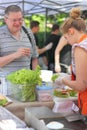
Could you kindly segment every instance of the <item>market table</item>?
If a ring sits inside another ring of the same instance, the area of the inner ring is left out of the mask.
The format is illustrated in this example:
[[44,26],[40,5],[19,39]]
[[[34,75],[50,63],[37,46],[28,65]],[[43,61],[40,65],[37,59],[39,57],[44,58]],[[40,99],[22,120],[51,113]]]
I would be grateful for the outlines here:
[[30,107],[36,107],[45,106],[51,109],[52,109],[55,103],[53,101],[45,102],[36,101],[32,102],[25,102],[19,101],[13,98],[9,97],[7,98],[9,98],[13,101],[9,104],[5,106],[5,108],[21,119],[24,120],[25,108]]
[[24,116],[25,108],[28,107],[35,107],[38,106],[36,107],[42,106],[46,106],[52,108],[54,104],[54,102],[53,101],[49,102],[37,102],[39,101],[31,102],[23,102],[15,101],[15,99],[12,103],[6,106],[5,107],[5,108],[21,119],[24,120]]
[[[34,111],[36,115],[36,113],[35,111],[37,107],[38,111],[39,111],[40,108],[38,107],[44,107],[53,108],[54,104],[54,102],[53,101],[49,102],[37,102],[39,101],[31,102],[23,102],[15,101],[15,99],[12,103],[6,106],[5,107],[5,108],[21,119],[25,121],[25,108],[27,108],[32,109],[29,111],[34,112],[31,110],[35,109]],[[72,128],[72,130],[82,130],[83,127],[83,130],[87,130],[87,124],[83,124],[85,123],[82,121],[78,121],[80,120],[73,122],[68,122],[65,118],[65,117],[59,115],[59,117],[55,118],[47,118],[49,119],[45,118],[45,122],[48,123],[50,121],[54,120],[64,123],[65,127],[68,128]],[[39,116],[44,116],[42,114]],[[49,114],[48,112],[47,114]]]

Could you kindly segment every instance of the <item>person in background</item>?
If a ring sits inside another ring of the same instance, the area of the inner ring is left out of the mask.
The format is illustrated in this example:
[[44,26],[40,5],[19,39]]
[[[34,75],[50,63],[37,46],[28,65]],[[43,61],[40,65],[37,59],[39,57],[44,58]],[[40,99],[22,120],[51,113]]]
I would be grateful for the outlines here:
[[5,11],[4,22],[5,20],[6,25],[0,28],[0,69],[0,76],[4,75],[5,76],[10,73],[16,71],[20,69],[27,68],[25,69],[30,69],[31,57],[32,59],[32,68],[35,69],[38,64],[38,53],[37,53],[35,40],[32,32],[29,28],[28,31],[31,37],[32,41],[32,44],[29,40],[26,34],[22,28],[23,20],[23,15],[22,11],[20,7],[16,5],[11,5],[7,7]]
[[82,115],[86,115],[87,117],[87,68],[86,70],[87,64],[87,41],[86,26],[85,22],[81,17],[81,12],[80,8],[73,8],[70,12],[70,16],[69,18],[65,20],[64,24],[62,26],[62,32],[64,36],[67,41],[72,47],[72,71],[71,80],[69,80],[65,78],[64,78],[57,82],[59,85],[60,81],[61,83],[66,85],[75,90],[78,91],[78,105]]
[[55,62],[55,57],[54,59],[55,55],[55,50],[59,41],[61,36],[59,34],[58,36],[59,30],[59,25],[57,24],[55,24],[52,26],[51,33],[48,37],[45,43],[45,45],[48,45],[50,42],[54,44],[53,45],[51,49],[47,51],[48,67],[48,69],[53,71],[54,73],[55,71],[55,64],[54,66]]
[[66,39],[65,39],[63,35],[60,39],[55,51],[55,72],[59,73],[60,72],[66,72],[70,73],[71,58],[71,45],[68,44]]
[[39,44],[37,34],[38,33],[40,28],[39,24],[41,24],[39,22],[34,20],[35,21],[31,21],[30,26],[31,29],[34,35],[36,43],[37,51],[39,55],[38,61],[39,59],[39,65],[40,65],[42,69],[47,69],[48,67],[47,68],[48,64],[47,59],[45,53],[43,52],[47,52],[46,51],[51,49],[52,47],[52,43],[50,43],[44,47],[43,48],[39,48]]

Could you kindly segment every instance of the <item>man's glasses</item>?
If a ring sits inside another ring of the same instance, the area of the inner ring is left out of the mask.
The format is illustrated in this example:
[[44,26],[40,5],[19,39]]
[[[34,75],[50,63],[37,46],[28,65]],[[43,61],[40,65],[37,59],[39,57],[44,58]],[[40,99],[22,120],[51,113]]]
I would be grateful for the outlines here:
[[16,19],[12,19],[8,17],[5,18],[9,19],[9,20],[14,23],[17,22],[22,22],[23,20],[23,18]]

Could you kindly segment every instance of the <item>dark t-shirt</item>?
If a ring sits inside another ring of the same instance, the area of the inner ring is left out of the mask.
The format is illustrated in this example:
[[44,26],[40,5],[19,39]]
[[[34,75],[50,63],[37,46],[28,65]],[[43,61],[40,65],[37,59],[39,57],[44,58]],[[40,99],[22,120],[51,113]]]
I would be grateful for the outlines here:
[[[36,43],[36,44],[40,49],[39,45],[38,38],[37,34],[34,34],[35,39]],[[43,53],[38,56],[41,57],[42,57],[46,55],[46,53]]]
[[36,34],[34,34],[35,41],[37,46],[38,46],[38,38]]
[[[59,42],[61,36],[59,35],[57,35],[51,34],[48,38],[46,42],[46,45],[51,42],[53,42],[53,47],[49,50],[47,51],[48,63],[48,67],[49,69],[54,71],[55,72],[54,68],[55,64],[54,66],[55,62],[55,50]],[[71,63],[71,45],[67,44],[68,45],[64,46],[60,53],[60,63],[67,64],[65,65],[70,65]],[[61,65],[62,72],[66,72],[66,68],[62,66]]]
[[71,63],[71,45],[67,44],[68,45],[64,46],[60,53],[60,63],[67,64],[65,65],[70,65]]
[[54,59],[55,54],[55,50],[59,41],[61,36],[60,35],[50,34],[50,35],[47,39],[45,43],[45,45],[48,45],[51,41],[53,44],[53,45],[51,49],[47,51],[48,63],[48,64],[56,62],[55,61],[55,57]]

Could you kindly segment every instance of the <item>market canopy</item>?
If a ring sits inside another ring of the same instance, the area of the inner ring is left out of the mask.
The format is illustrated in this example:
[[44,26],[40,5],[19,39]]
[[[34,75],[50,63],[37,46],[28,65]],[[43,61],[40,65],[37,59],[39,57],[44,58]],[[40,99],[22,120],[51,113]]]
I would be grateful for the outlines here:
[[14,4],[20,6],[22,8],[24,15],[39,14],[47,14],[49,15],[57,13],[64,13],[62,12],[66,13],[69,12],[71,8],[76,7],[81,7],[82,10],[87,10],[87,0],[0,0],[0,17],[3,17],[5,8],[10,5]]

